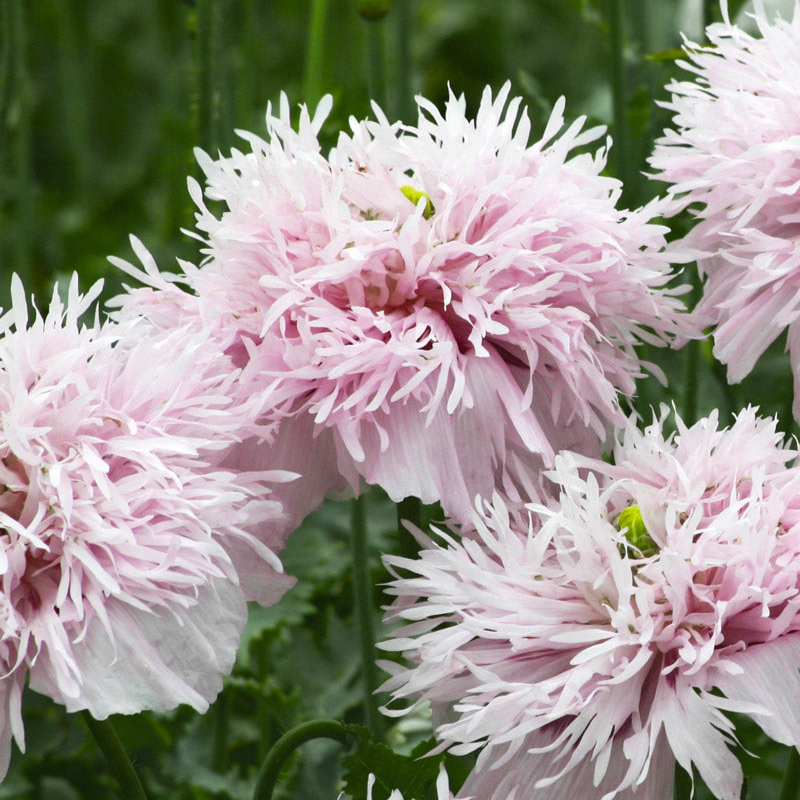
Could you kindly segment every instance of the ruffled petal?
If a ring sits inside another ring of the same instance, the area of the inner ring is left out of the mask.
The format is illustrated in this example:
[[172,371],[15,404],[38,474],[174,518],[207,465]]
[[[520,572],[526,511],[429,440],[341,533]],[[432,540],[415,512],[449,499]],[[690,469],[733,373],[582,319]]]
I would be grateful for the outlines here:
[[63,687],[48,651],[42,651],[30,671],[30,687],[65,705],[68,711],[88,710],[97,720],[118,713],[137,713],[144,708],[165,712],[185,702],[203,713],[222,688],[222,675],[230,673],[246,618],[246,605],[238,588],[223,580],[199,588],[196,602],[187,608],[144,610],[133,608],[112,599],[106,605],[108,629],[96,617],[82,642],[73,646],[73,656],[80,675],[80,688]]
[[742,670],[721,672],[714,684],[731,700],[762,707],[766,713],[756,713],[751,715],[768,736],[781,743],[800,747],[800,649],[800,634],[794,634],[752,647],[728,657],[727,661]]
[[[573,800],[594,798],[608,800],[662,800],[672,797],[675,761],[663,734],[655,745],[649,761],[649,769],[640,785],[631,785],[617,791],[621,784],[631,782],[626,780],[630,764],[623,752],[622,742],[618,740],[609,742],[605,775],[597,782],[595,778],[596,760],[587,757],[552,784],[536,786],[557,768],[552,752],[526,753],[515,758],[512,764],[494,769],[475,770],[469,775],[458,796],[476,798],[476,800]],[[547,748],[553,738],[551,734],[541,732],[527,736],[524,747],[530,750]]]

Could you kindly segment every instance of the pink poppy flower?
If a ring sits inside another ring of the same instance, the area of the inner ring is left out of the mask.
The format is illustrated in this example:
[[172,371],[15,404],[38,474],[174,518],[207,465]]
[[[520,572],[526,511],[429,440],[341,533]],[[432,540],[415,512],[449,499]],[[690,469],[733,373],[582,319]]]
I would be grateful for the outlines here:
[[686,326],[678,317],[682,306],[666,285],[672,276],[663,248],[665,228],[651,222],[661,209],[656,203],[635,211],[617,210],[620,182],[602,175],[607,151],[579,152],[602,136],[602,128],[584,129],[583,118],[565,128],[561,101],[538,141],[530,142],[530,121],[506,85],[494,98],[487,88],[474,119],[468,116],[464,98],[450,97],[443,112],[421,97],[417,126],[391,125],[376,106],[374,120],[352,121],[326,158],[317,137],[332,104],[324,98],[313,117],[303,108],[295,131],[285,96],[277,114],[267,111],[268,140],[241,132],[250,149],[216,159],[197,151],[208,185],[189,182],[207,258],[199,269],[187,265],[179,279],[197,294],[176,311],[176,279],[159,278],[121,263],[152,287],[118,301],[136,313],[204,318],[255,386],[267,389],[266,417],[281,421],[277,442],[268,452],[253,442],[245,462],[277,464],[273,454],[284,450],[290,460],[279,463],[304,475],[318,497],[343,477],[356,488],[360,478],[383,487],[394,501],[413,495],[428,503],[441,501],[447,514],[468,518],[476,494],[490,494],[497,486],[514,498],[532,465],[550,464],[561,447],[596,454],[609,426],[623,421],[617,395],[631,395],[643,368],[632,347],[639,341],[663,343]]
[[733,724],[723,712],[749,713],[770,737],[783,743],[800,746],[800,471],[793,452],[782,448],[774,420],[760,420],[751,407],[742,412],[730,429],[719,431],[715,414],[687,429],[677,417],[677,435],[665,439],[658,421],[641,433],[630,424],[616,450],[615,466],[569,453],[560,454],[551,477],[561,489],[560,500],[510,511],[498,497],[479,511],[463,539],[441,533],[441,544],[428,540],[418,559],[385,557],[396,577],[388,589],[396,598],[387,618],[405,622],[382,647],[404,653],[413,666],[386,662],[393,699],[424,698],[435,703],[438,739],[455,754],[480,750],[476,767],[460,792],[485,800],[571,800],[575,798],[658,800],[671,796],[675,760],[689,772],[694,765],[716,798],[739,800],[743,772],[729,746],[734,740]]
[[760,355],[788,327],[788,342],[795,379],[795,414],[800,420],[800,393],[797,382],[800,375],[800,276],[800,64],[800,11],[796,10],[791,21],[779,19],[769,23],[761,3],[756,3],[754,15],[761,36],[752,36],[730,22],[724,3],[725,21],[708,27],[709,46],[685,45],[687,61],[681,63],[695,78],[669,84],[673,99],[664,106],[674,112],[675,130],[667,130],[657,144],[649,163],[657,170],[655,177],[672,184],[674,212],[690,206],[698,223],[676,247],[696,255],[701,271],[708,276],[704,294],[697,310],[699,322],[716,325],[714,355],[728,366],[728,380],[738,382],[750,372]]
[[203,712],[222,687],[222,676],[231,670],[244,623],[251,562],[262,562],[262,581],[276,575],[276,598],[289,584],[276,557],[251,529],[281,514],[280,505],[266,498],[268,482],[289,478],[282,474],[235,474],[218,466],[242,423],[230,408],[234,374],[221,377],[216,364],[218,346],[202,336],[177,329],[157,335],[142,319],[120,325],[78,323],[100,290],[99,284],[82,297],[73,278],[65,303],[54,293],[48,314],[30,319],[22,285],[16,277],[12,285],[13,308],[0,319],[0,482],[0,616],[3,620],[0,647],[0,778],[8,766],[11,734],[24,747],[19,700],[24,682],[74,711],[85,709],[98,718],[145,709],[166,710],[184,702]]

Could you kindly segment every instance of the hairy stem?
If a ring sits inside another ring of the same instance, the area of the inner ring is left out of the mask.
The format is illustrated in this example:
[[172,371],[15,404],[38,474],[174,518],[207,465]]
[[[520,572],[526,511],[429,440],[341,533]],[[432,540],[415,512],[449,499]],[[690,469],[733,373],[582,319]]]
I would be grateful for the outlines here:
[[96,720],[86,710],[80,713],[94,738],[107,760],[112,772],[119,783],[125,800],[148,800],[141,782],[126,751],[114,729],[110,720]]
[[254,792],[253,800],[271,800],[274,789],[282,767],[293,752],[305,743],[314,739],[325,738],[338,741],[343,744],[350,745],[354,737],[341,722],[323,719],[310,721],[299,725],[281,736],[266,756],[258,775]]

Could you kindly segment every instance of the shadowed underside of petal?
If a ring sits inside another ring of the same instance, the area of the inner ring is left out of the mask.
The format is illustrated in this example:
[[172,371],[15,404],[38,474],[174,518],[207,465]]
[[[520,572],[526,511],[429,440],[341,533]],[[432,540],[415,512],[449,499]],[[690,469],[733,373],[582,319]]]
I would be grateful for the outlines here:
[[[374,424],[363,424],[361,442],[365,452],[365,461],[355,464],[368,483],[379,484],[395,502],[409,496],[419,497],[425,503],[441,502],[446,514],[456,519],[467,520],[471,517],[476,496],[488,497],[505,480],[515,482],[521,469],[528,475],[537,473],[553,456],[548,439],[533,414],[523,412],[522,393],[504,365],[487,358],[472,360],[465,368],[465,386],[475,402],[471,407],[461,407],[449,414],[442,404],[430,416],[419,400],[410,397],[407,402],[393,404],[390,410],[373,414]],[[340,464],[345,465],[349,459],[340,444]],[[383,450],[379,432],[382,428],[387,434]],[[506,457],[510,450],[517,454],[515,461]]]

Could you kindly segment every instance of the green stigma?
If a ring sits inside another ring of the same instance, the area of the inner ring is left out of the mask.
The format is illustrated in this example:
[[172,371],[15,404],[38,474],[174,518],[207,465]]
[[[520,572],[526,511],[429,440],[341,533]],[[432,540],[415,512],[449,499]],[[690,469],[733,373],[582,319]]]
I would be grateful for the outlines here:
[[431,200],[427,193],[420,191],[409,185],[400,187],[401,193],[407,198],[416,206],[421,198],[425,198],[425,207],[423,213],[423,217],[426,219],[430,219],[433,215],[435,210]]
[[626,529],[624,535],[634,549],[641,553],[645,557],[649,557],[655,554],[659,549],[651,537],[644,523],[639,505],[633,505],[624,509],[619,515],[616,526],[619,531]]

